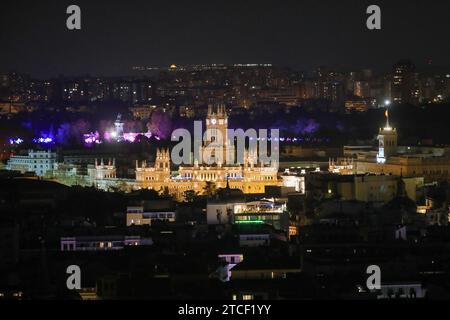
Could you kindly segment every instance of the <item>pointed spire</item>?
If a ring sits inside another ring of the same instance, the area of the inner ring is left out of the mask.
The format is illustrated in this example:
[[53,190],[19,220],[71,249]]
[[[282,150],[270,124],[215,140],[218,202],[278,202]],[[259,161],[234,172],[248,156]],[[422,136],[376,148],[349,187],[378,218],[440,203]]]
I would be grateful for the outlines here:
[[212,115],[212,107],[209,103],[208,106],[208,113],[207,111],[208,116]]
[[389,121],[389,113],[388,109],[386,109],[385,114],[386,120],[386,124],[385,128],[390,128]]

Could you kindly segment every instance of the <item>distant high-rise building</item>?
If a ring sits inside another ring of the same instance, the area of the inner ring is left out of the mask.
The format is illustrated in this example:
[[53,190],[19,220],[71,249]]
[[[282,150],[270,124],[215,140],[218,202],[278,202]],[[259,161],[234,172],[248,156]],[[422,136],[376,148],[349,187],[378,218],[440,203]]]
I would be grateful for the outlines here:
[[10,80],[8,74],[0,74],[0,88],[9,88],[10,84]]
[[354,84],[354,95],[362,98],[366,98],[370,96],[370,87],[368,82],[366,81],[356,81]]
[[330,96],[331,94],[331,99],[333,106],[340,106],[344,104],[345,92],[345,90],[343,84],[340,82],[336,81],[331,84]]
[[404,103],[417,104],[419,97],[419,90],[418,75],[415,66],[411,61],[407,60],[401,60],[394,65],[393,69],[391,91],[391,100],[395,103]]
[[297,97],[297,98],[304,99],[311,99],[315,97],[315,89],[314,82],[310,80],[302,80],[297,86],[295,93]]
[[373,75],[373,70],[371,69],[363,69],[361,73],[362,73],[362,77],[364,80],[368,80],[372,79]]

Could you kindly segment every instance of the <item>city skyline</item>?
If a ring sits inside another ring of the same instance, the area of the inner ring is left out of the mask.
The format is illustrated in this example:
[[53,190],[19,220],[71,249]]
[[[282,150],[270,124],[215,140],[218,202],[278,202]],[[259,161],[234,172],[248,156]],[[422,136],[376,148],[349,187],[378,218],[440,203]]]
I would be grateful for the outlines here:
[[[345,0],[177,1],[47,0],[33,1],[0,1],[0,260],[0,305],[5,300],[138,300],[138,306],[169,316],[215,318],[219,315],[277,316],[285,307],[321,309],[312,300],[396,300],[450,300],[450,87],[449,1],[401,0]],[[102,303],[102,313],[111,306]]]
[[65,79],[99,78],[112,79],[116,78],[131,79],[154,79],[158,77],[161,72],[170,71],[179,71],[183,72],[190,71],[194,71],[217,70],[229,68],[275,68],[295,73],[306,79],[316,77],[320,69],[323,69],[341,74],[358,73],[366,71],[377,77],[391,74],[396,63],[403,62],[412,63],[415,68],[415,72],[426,75],[434,75],[441,74],[445,75],[450,73],[450,65],[436,65],[431,61],[425,61],[421,64],[409,57],[398,58],[398,57],[385,65],[382,70],[366,66],[356,67],[328,64],[318,64],[314,65],[310,68],[299,68],[288,65],[282,65],[268,62],[264,63],[202,63],[186,64],[170,63],[166,65],[139,64],[131,65],[122,73],[118,74],[107,74],[91,72],[53,74],[45,76],[38,76],[30,70],[21,70],[14,68],[9,70],[5,69],[0,70],[0,75],[15,74],[24,75],[31,79],[40,81]]

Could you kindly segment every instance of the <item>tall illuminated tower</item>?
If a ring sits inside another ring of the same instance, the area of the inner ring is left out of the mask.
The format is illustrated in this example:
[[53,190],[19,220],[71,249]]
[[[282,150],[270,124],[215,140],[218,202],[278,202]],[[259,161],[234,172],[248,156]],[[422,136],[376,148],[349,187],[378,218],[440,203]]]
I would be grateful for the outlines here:
[[377,156],[377,163],[385,163],[387,158],[397,153],[397,133],[396,129],[391,127],[389,123],[389,113],[387,109],[385,112],[386,124],[384,128],[380,128],[380,130],[377,138],[379,142],[379,148]]
[[124,123],[121,119],[121,114],[119,113],[115,122],[114,123],[115,128],[114,135],[114,136],[118,142],[123,141],[124,137],[124,131],[123,126],[124,128]]
[[205,147],[212,143],[213,143],[221,147],[222,151],[220,156],[222,157],[220,162],[223,163],[226,161],[226,156],[228,148],[228,117],[224,104],[213,106],[208,106],[208,114],[206,120],[206,132]]

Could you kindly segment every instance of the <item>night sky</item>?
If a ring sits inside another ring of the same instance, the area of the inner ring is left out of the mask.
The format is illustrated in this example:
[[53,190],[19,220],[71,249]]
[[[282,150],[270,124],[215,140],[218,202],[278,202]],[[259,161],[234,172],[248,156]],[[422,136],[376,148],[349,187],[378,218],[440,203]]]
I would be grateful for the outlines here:
[[[166,66],[170,64],[215,63],[270,63],[307,70],[323,65],[347,68],[371,67],[379,71],[389,70],[394,62],[401,58],[411,58],[419,67],[431,60],[434,66],[448,66],[450,53],[450,0],[393,0],[385,1],[347,0],[333,1],[327,0],[293,1],[229,0],[225,1],[203,0],[187,1],[117,0],[37,0],[33,1],[13,0],[0,2],[0,72],[17,71],[29,73],[38,77],[48,77],[60,74],[71,75],[127,75],[133,65],[156,66]],[[366,29],[366,7],[371,4],[378,4],[382,10],[382,31],[370,31]],[[82,12],[82,31],[70,31],[66,29],[66,7],[71,4],[80,5]]]

